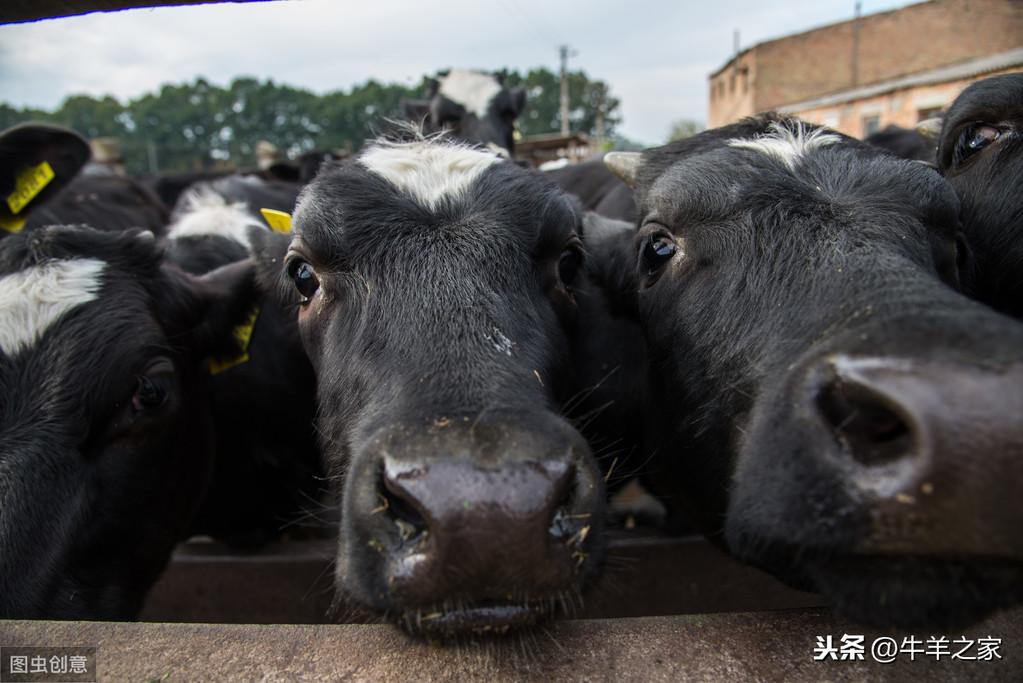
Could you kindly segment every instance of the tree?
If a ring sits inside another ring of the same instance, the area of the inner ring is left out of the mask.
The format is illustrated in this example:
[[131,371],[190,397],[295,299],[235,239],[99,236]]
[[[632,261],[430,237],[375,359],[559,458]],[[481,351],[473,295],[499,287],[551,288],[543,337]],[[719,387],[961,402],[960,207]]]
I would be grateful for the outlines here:
[[680,119],[672,123],[669,132],[667,142],[672,142],[690,137],[704,130],[704,126],[702,122],[697,121],[690,119]]
[[[560,102],[560,80],[558,75],[546,68],[530,69],[524,76],[514,71],[507,74],[506,83],[509,87],[525,86],[527,94],[526,110],[520,116],[517,123],[523,136],[558,132],[561,127]],[[616,126],[622,121],[617,111],[621,101],[611,95],[609,87],[602,81],[591,81],[585,72],[577,71],[568,73],[569,97],[569,126],[571,131],[592,136],[597,135],[597,116],[599,109],[604,108],[604,137],[612,137]]]
[[[192,83],[168,84],[123,104],[111,97],[69,96],[52,114],[38,109],[17,109],[0,103],[0,130],[26,120],[43,120],[67,126],[88,137],[118,137],[128,170],[134,174],[149,170],[150,157],[154,153],[160,170],[182,170],[226,166],[253,166],[256,143],[265,138],[291,159],[311,149],[356,149],[382,129],[385,119],[403,119],[402,99],[422,97],[426,90],[426,78],[415,88],[370,80],[351,89],[318,95],[306,90],[250,77],[239,77],[223,88],[199,76]],[[558,76],[546,69],[532,69],[524,77],[515,71],[507,74],[506,85],[527,87],[527,105],[518,122],[523,135],[558,132],[560,125]],[[603,108],[605,135],[610,138],[621,118],[616,114],[620,104],[603,81],[591,81],[582,71],[569,74],[570,129],[593,136],[597,131],[597,112]]]

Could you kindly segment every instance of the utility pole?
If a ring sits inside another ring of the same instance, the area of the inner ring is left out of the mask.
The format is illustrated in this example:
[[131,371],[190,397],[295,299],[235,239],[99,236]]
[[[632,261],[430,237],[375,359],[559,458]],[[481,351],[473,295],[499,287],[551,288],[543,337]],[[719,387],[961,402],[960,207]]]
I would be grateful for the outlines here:
[[571,52],[569,45],[559,45],[560,65],[560,103],[561,135],[566,137],[570,134],[569,121],[569,102],[567,62],[570,55],[574,56],[575,52]]
[[146,144],[149,169],[149,172],[154,174],[159,171],[158,163],[157,150],[155,143],[151,140],[148,140]]

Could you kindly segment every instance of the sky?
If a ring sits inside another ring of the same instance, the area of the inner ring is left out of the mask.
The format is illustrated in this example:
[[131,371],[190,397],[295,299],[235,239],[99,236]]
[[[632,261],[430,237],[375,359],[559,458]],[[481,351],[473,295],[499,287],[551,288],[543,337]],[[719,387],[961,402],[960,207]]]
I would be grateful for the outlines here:
[[[392,0],[281,0],[275,2],[139,9],[0,26],[0,102],[53,110],[68,94],[112,95],[123,101],[157,89],[162,83],[191,81],[200,75],[222,86],[242,74],[303,87],[318,93],[348,88],[367,79],[418,85],[421,75],[452,67],[500,69],[558,68],[557,45],[568,44],[575,51],[568,65],[607,82],[621,102],[621,134],[646,145],[663,143],[673,121],[684,118],[706,121],[708,75],[725,64],[733,52],[733,30],[739,30],[741,47],[853,17],[855,0],[614,0],[434,0],[411,2]],[[864,15],[910,4],[907,0],[862,0]]]

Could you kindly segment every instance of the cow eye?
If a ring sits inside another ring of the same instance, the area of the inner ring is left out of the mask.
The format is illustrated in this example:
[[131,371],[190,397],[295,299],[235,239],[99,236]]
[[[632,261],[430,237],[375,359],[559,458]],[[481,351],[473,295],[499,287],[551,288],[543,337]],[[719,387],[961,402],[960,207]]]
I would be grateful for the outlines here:
[[288,274],[294,283],[298,291],[303,298],[303,303],[307,303],[319,288],[319,281],[313,268],[308,262],[300,259],[295,259],[288,265]]
[[959,165],[978,152],[984,149],[1001,137],[1002,131],[993,126],[982,124],[974,124],[969,126],[959,135],[954,152],[953,165]]
[[141,375],[137,377],[136,389],[133,394],[131,401],[133,411],[137,414],[147,410],[158,408],[165,402],[167,395],[166,389],[157,381],[154,378],[147,375]]
[[558,275],[560,280],[563,285],[568,286],[575,280],[583,261],[583,255],[578,246],[573,245],[565,249],[559,257],[558,268]]
[[644,241],[641,258],[647,275],[653,275],[660,271],[676,253],[677,247],[673,238],[665,233],[654,233]]

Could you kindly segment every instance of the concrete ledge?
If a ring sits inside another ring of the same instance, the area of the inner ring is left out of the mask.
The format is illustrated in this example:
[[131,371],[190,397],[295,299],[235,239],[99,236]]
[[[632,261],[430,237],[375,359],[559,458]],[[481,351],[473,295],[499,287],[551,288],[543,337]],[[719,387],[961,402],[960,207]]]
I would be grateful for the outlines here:
[[[1018,681],[1023,670],[1023,609],[999,615],[965,632],[971,639],[990,635],[1002,639],[999,661],[967,661],[901,656],[889,665],[871,661],[869,646],[875,636],[888,635],[900,641],[904,633],[871,631],[836,619],[825,611],[805,610],[781,612],[702,615],[563,622],[515,639],[475,646],[439,647],[412,640],[393,627],[382,625],[233,625],[0,621],[0,645],[98,645],[97,664],[100,681],[230,681],[364,680],[368,681],[495,680],[782,680],[786,681],[921,680]],[[865,634],[868,648],[865,661],[813,661],[816,635],[832,635],[836,641],[844,634]],[[915,633],[924,642],[932,633]]]

